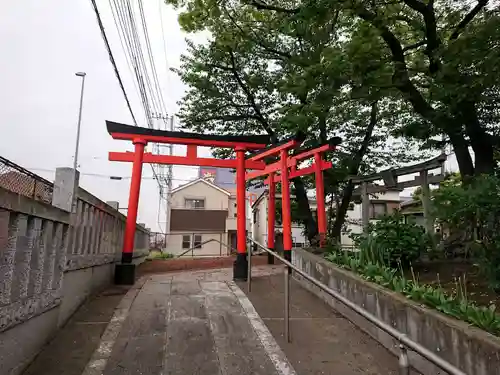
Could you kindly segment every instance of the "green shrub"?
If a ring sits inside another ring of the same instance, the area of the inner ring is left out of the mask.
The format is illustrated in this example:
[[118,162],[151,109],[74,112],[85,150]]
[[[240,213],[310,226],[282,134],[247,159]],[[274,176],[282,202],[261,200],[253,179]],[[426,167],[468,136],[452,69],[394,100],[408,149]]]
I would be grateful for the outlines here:
[[147,259],[151,260],[155,259],[156,260],[162,260],[171,259],[175,257],[174,255],[170,253],[166,253],[158,251],[151,251]]
[[488,278],[491,288],[500,289],[500,177],[488,175],[477,177],[466,185],[445,185],[433,191],[433,199],[432,203],[434,216],[443,227],[452,234],[461,234],[462,243],[466,248],[474,250],[474,254],[482,263],[482,269]]
[[399,263],[407,267],[420,256],[421,252],[426,251],[430,246],[430,239],[422,227],[414,223],[405,223],[402,215],[396,213],[392,215],[383,216],[373,224],[370,225],[368,234],[350,235],[353,239],[360,251],[362,263],[368,262],[396,267]]

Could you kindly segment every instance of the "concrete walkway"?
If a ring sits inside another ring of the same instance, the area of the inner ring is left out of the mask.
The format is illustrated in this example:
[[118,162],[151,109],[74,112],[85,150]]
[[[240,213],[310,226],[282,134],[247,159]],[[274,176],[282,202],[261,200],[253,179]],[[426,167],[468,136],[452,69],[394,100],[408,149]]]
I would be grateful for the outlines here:
[[[145,276],[117,302],[114,295],[115,309],[110,311],[110,303],[100,303],[84,321],[76,315],[76,322],[70,323],[34,362],[24,375],[112,375],[133,374],[156,375],[290,375],[301,374],[337,374],[341,375],[360,374],[397,374],[397,359],[346,320],[336,315],[321,301],[297,285],[293,285],[292,298],[292,324],[293,343],[284,342],[282,335],[283,297],[279,285],[283,284],[282,267],[278,266],[254,267],[254,287],[249,300],[243,291],[246,284],[239,286],[232,282],[232,269],[224,269]],[[89,310],[88,306],[81,310]]]
[[[291,344],[284,339],[284,274],[278,274],[253,278],[251,293],[247,294],[259,315],[286,355],[298,374],[303,375],[337,374],[342,375],[368,374],[373,375],[399,375],[398,359],[368,335],[363,332],[317,297],[303,288],[292,279],[290,289],[290,320]],[[240,283],[240,288],[246,292],[246,283]],[[412,375],[418,374],[411,371]]]

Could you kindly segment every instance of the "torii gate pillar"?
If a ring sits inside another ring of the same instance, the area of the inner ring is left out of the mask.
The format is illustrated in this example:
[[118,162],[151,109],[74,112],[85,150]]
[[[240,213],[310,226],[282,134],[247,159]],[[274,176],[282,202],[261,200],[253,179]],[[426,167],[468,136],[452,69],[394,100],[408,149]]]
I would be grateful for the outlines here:
[[246,280],[248,271],[248,263],[246,247],[246,184],[245,176],[246,172],[245,163],[245,150],[237,147],[236,152],[237,165],[236,172],[237,194],[237,253],[233,268],[233,279],[238,280]]
[[134,148],[133,164],[127,213],[126,224],[122,253],[122,260],[121,264],[117,264],[115,270],[115,284],[122,285],[133,285],[135,278],[135,266],[132,262],[134,249],[135,237],[135,232],[141,184],[144,150],[147,143],[145,140],[138,138],[133,140]]

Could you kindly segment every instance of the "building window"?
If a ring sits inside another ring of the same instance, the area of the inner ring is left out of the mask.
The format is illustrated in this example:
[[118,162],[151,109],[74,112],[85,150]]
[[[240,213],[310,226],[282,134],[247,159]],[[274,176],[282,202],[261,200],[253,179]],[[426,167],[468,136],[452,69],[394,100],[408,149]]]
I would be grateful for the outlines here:
[[202,235],[193,235],[194,239],[194,248],[197,249],[201,248],[202,246]]
[[189,235],[183,235],[182,238],[182,249],[190,249],[191,247],[191,236]]
[[372,203],[370,204],[369,217],[371,219],[376,219],[381,216],[385,215],[387,212],[387,204],[385,203]]
[[203,199],[185,199],[185,208],[190,209],[204,209],[205,207],[205,200]]
[[255,225],[258,221],[258,212],[260,211],[256,210],[253,213],[253,222]]

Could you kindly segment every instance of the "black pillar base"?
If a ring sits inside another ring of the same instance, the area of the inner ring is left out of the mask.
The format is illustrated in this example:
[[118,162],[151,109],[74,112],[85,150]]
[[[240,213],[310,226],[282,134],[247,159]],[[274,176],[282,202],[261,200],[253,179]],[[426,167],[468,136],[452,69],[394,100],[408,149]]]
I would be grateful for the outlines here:
[[126,253],[122,253],[122,263],[124,264],[128,264],[132,263],[133,258],[133,254],[132,252],[128,252]]
[[[267,265],[268,263],[270,265],[275,264],[275,260],[274,255],[270,254],[272,253],[267,252]],[[275,250],[273,249],[269,249],[273,251]]]
[[135,270],[136,266],[130,263],[126,264],[122,263],[115,266],[115,276],[114,280],[116,285],[134,285],[135,281]]
[[[290,250],[284,250],[284,259],[291,263],[292,263],[292,251]],[[292,272],[292,268],[288,266],[288,271],[290,275]]]
[[245,254],[237,253],[237,255],[235,261],[233,265],[233,279],[236,281],[245,281],[247,280],[248,272],[248,267],[247,254]]

